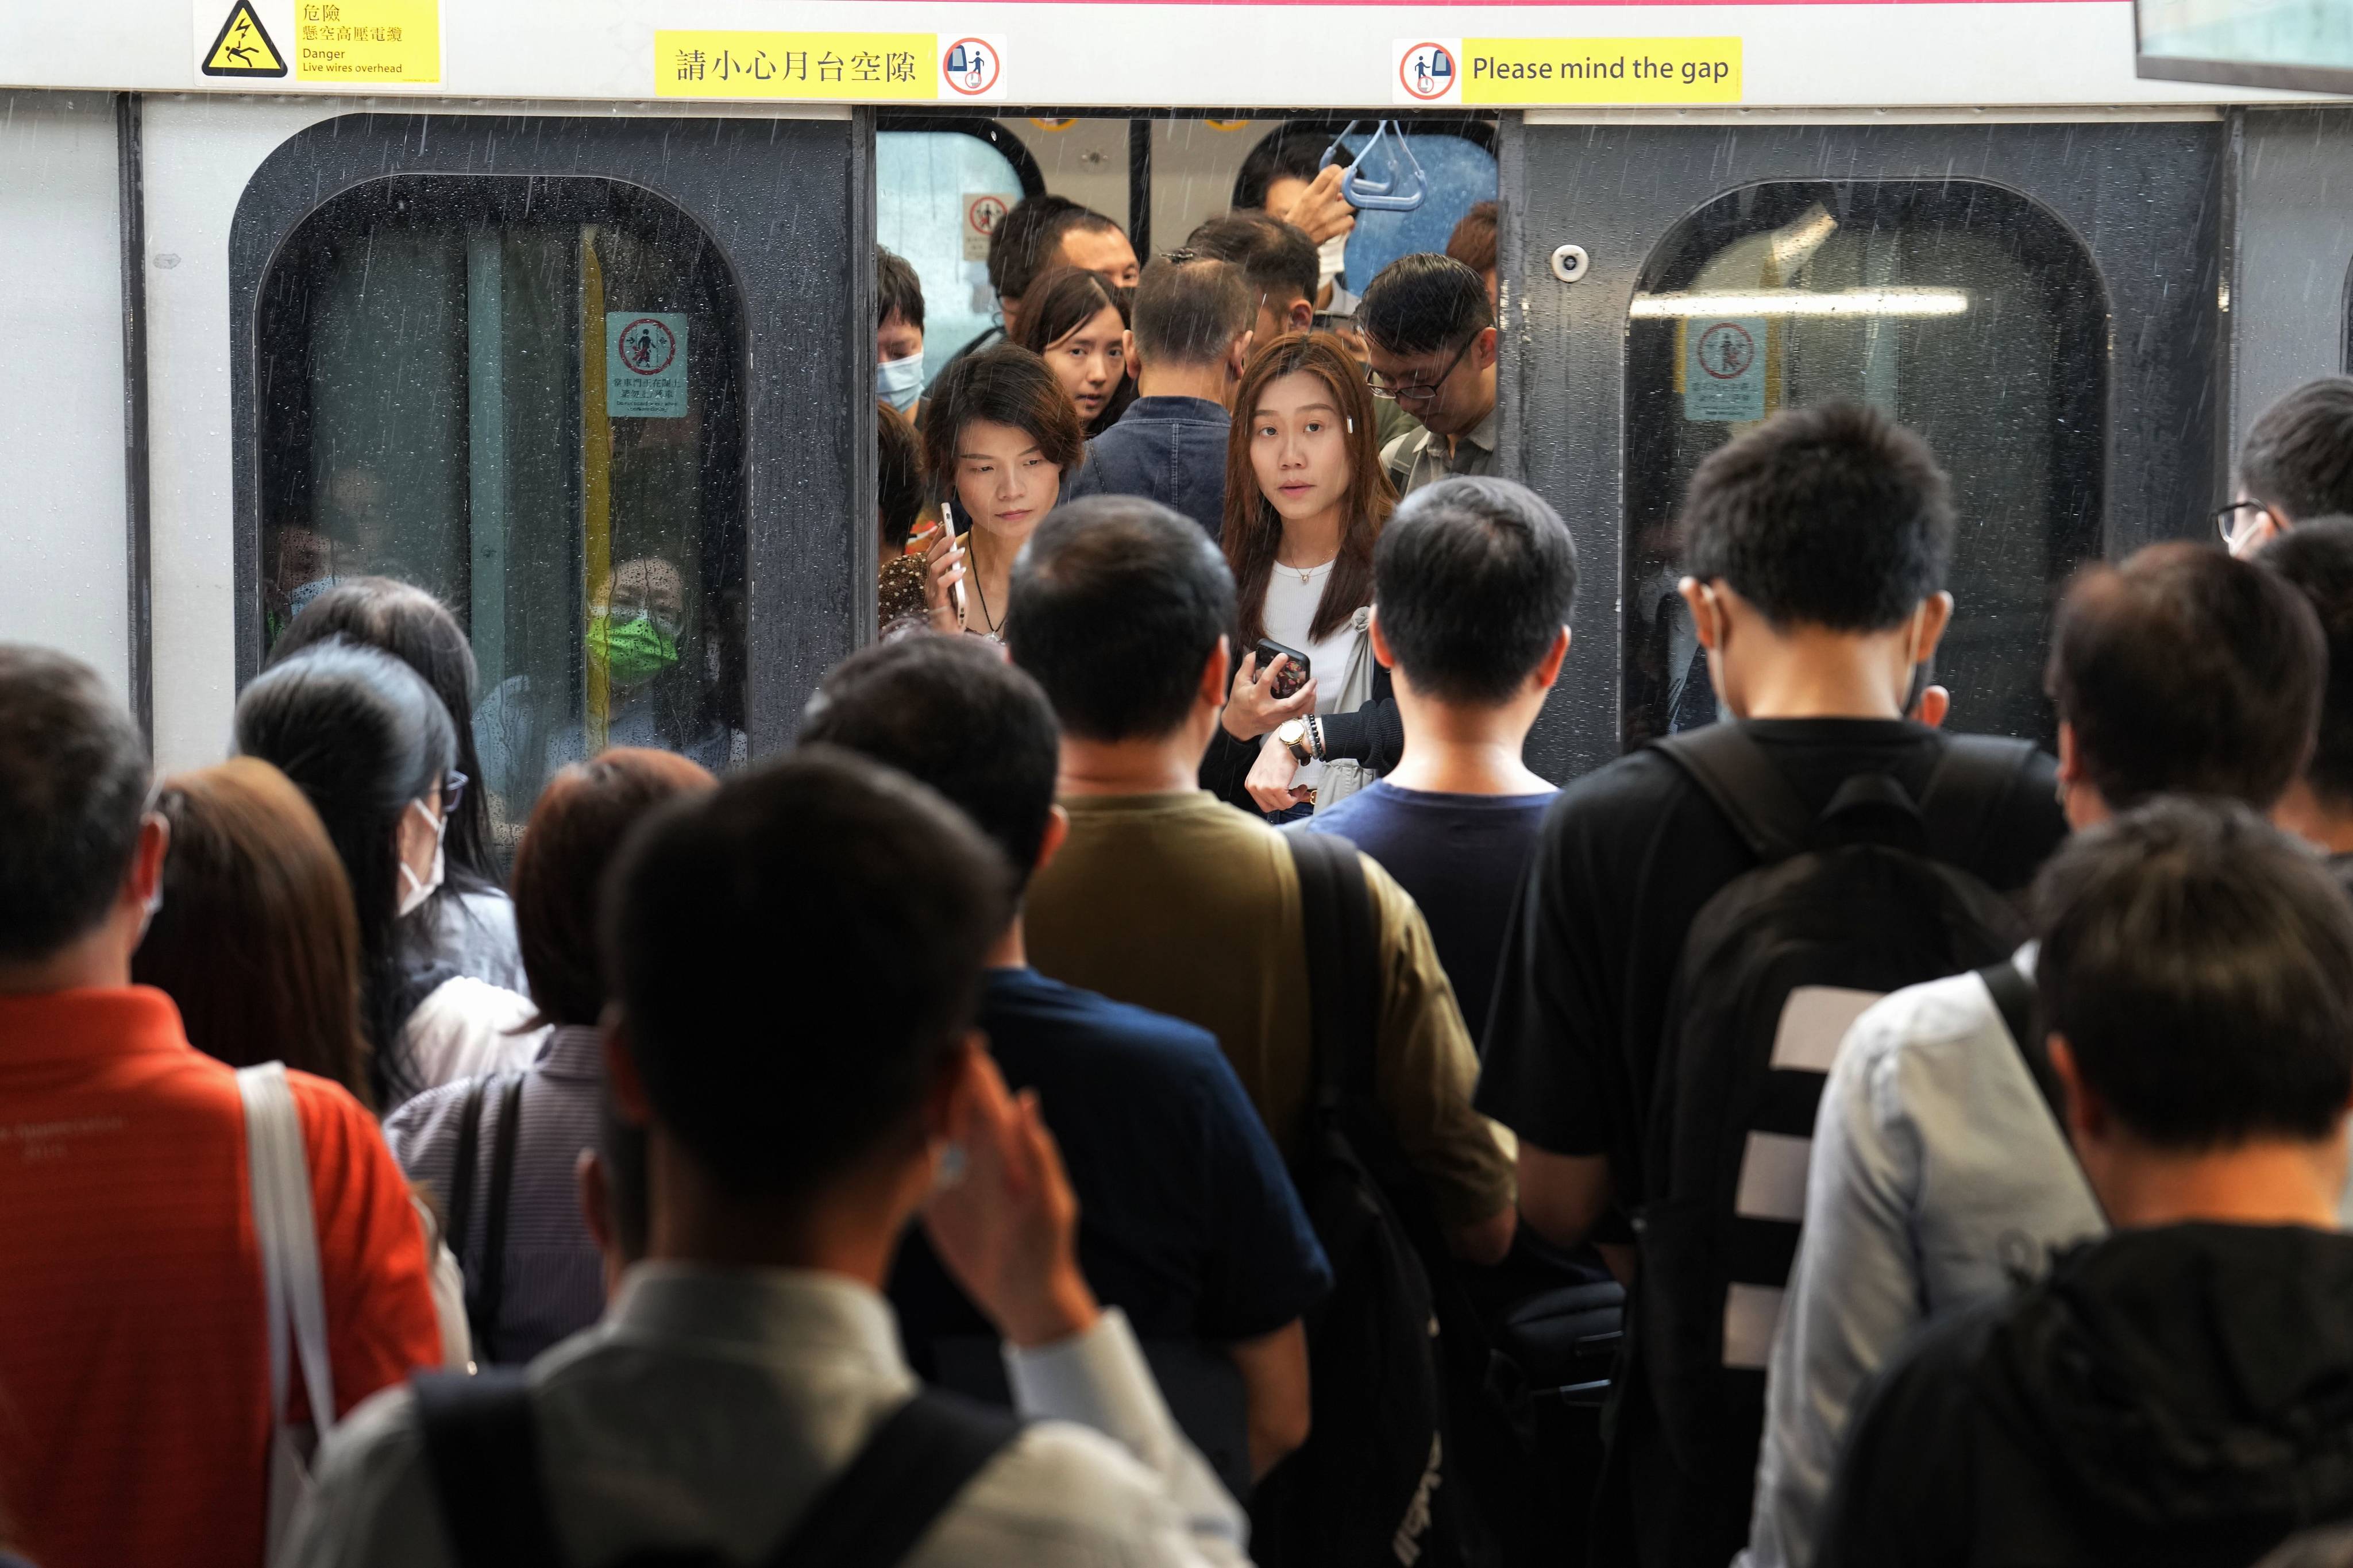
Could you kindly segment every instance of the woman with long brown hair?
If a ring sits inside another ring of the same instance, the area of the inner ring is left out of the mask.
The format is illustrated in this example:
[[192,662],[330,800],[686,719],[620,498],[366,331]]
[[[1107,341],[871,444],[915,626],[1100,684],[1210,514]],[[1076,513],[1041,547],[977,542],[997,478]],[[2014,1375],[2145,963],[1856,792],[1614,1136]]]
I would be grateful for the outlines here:
[[1090,439],[1114,424],[1138,394],[1125,354],[1134,290],[1117,287],[1099,273],[1068,267],[1043,275],[1024,297],[1019,343],[1039,354],[1072,398]]
[[360,1020],[361,941],[352,893],[341,861],[320,818],[300,789],[267,762],[245,756],[164,781],[155,805],[172,827],[159,909],[132,960],[133,980],[165,991],[178,1006],[191,1045],[237,1068],[275,1061],[334,1081],[373,1109],[370,1047]]
[[[1338,800],[1396,763],[1404,742],[1388,672],[1373,657],[1368,631],[1375,543],[1398,499],[1379,458],[1377,417],[1361,370],[1333,333],[1289,333],[1253,353],[1239,384],[1229,455],[1222,546],[1237,584],[1237,669],[1223,720],[1203,767],[1204,784],[1229,800],[1286,821]],[[1292,655],[1304,655],[1310,679],[1299,685]],[[1265,643],[1291,651],[1259,655]]]

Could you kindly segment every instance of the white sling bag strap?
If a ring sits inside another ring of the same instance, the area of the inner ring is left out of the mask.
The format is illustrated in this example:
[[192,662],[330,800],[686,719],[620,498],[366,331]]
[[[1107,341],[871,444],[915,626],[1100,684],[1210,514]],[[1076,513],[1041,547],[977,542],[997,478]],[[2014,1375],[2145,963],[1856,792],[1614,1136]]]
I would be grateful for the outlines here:
[[266,1562],[277,1562],[298,1507],[311,1489],[308,1446],[288,1419],[290,1348],[300,1358],[317,1440],[323,1440],[333,1425],[334,1404],[311,1185],[301,1124],[282,1064],[273,1062],[237,1071],[245,1116],[252,1211],[262,1262],[269,1356],[272,1428]]

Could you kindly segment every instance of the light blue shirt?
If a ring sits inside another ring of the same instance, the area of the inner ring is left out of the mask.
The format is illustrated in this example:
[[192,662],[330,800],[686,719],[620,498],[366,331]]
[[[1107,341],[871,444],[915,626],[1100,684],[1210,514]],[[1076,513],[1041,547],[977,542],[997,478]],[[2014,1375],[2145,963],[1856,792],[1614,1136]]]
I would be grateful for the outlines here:
[[2055,1251],[2105,1232],[2105,1221],[2081,1169],[1981,979],[1972,973],[1902,989],[1869,1007],[1845,1035],[1821,1097],[1814,1131],[1800,1243],[1773,1344],[1747,1568],[1799,1568],[1811,1563],[1842,1436],[1861,1389],[1920,1323],[1959,1308],[2008,1296],[2017,1279],[2042,1277]]

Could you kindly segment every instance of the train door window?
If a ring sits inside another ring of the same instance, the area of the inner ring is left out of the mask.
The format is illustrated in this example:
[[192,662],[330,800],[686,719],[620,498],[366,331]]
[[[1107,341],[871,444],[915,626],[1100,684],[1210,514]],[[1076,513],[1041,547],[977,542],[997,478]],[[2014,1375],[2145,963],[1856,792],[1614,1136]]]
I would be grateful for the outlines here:
[[380,179],[332,198],[293,232],[261,283],[259,314],[263,651],[326,585],[364,574],[400,578],[440,596],[469,630],[480,669],[475,730],[498,838],[511,847],[541,786],[555,768],[615,744],[671,748],[717,769],[744,756],[744,545],[740,309],[723,261],[698,225],[641,187],[598,180],[429,175]]
[[2041,690],[2049,606],[2056,583],[2099,551],[2107,395],[2108,303],[2096,268],[2079,239],[2043,206],[1988,182],[1949,181],[1769,182],[1725,193],[1680,223],[1648,258],[1628,321],[1625,489],[1625,744],[1705,722],[1715,716],[1704,660],[1675,588],[1682,569],[1675,513],[1694,469],[1707,454],[1778,409],[1842,400],[1871,405],[1923,435],[1951,478],[1960,523],[1948,584],[1957,605],[1935,674],[1951,690],[1953,722],[1969,729],[2050,739],[2053,721]]
[[[1443,250],[1454,227],[1475,203],[1494,199],[1498,184],[1492,123],[1482,119],[1451,116],[1442,119],[1404,120],[1412,163],[1420,169],[1422,199],[1409,209],[1365,209],[1345,246],[1344,281],[1356,292],[1381,269],[1405,253]],[[1286,133],[1341,142],[1351,154],[1362,153],[1372,142],[1378,121],[1313,117],[1245,122],[1178,119],[1159,123],[1153,144],[1153,232],[1161,249],[1176,244],[1199,223],[1229,210],[1237,174],[1250,151],[1269,136]],[[1388,150],[1395,128],[1383,134],[1366,168],[1369,177],[1386,182],[1393,172]],[[1403,176],[1398,195],[1407,195],[1417,182]]]
[[927,384],[960,349],[999,324],[986,269],[987,228],[1016,201],[1046,189],[1033,160],[1014,135],[989,122],[892,117],[877,131],[875,158],[878,242],[913,264],[923,286]]

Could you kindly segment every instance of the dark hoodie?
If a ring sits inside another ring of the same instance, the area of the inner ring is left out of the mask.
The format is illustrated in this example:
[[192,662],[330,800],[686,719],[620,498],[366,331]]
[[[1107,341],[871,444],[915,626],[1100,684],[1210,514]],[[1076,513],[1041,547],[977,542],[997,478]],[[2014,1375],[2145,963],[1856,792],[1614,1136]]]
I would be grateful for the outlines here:
[[2191,1224],[2121,1233],[2067,1253],[2046,1280],[2010,1301],[1934,1325],[1884,1374],[1850,1433],[1815,1568],[1882,1568],[1928,1563],[1982,1568],[2117,1563],[2246,1566],[2301,1527],[2353,1518],[2353,1237],[2307,1228]]

